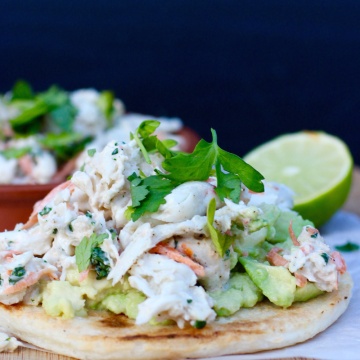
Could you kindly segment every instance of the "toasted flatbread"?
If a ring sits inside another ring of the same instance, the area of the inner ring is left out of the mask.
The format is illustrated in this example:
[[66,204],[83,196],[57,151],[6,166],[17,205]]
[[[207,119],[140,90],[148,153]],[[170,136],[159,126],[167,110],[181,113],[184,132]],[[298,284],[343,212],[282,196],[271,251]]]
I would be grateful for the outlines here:
[[82,359],[163,359],[213,356],[232,354],[250,353],[289,346],[311,338],[334,323],[347,308],[351,296],[352,278],[346,273],[340,277],[339,290],[324,294],[307,302],[297,303],[286,309],[280,308],[264,300],[253,308],[242,309],[229,318],[221,318],[201,329],[190,327],[179,329],[176,325],[170,326],[135,325],[134,322],[122,315],[115,315],[108,312],[90,312],[88,317],[65,320],[48,316],[41,307],[27,306],[19,304],[8,306],[0,304],[1,326],[19,338],[37,346],[53,352]]

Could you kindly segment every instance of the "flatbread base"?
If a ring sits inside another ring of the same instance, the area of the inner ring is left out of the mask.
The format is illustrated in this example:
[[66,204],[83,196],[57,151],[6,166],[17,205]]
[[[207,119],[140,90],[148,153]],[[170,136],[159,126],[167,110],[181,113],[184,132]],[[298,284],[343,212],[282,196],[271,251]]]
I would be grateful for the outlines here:
[[78,317],[68,320],[49,317],[41,307],[25,306],[20,304],[8,306],[0,304],[1,327],[22,340],[52,352],[81,359],[103,360],[112,359],[175,359],[190,357],[194,358],[230,354],[250,353],[284,347],[308,340],[334,323],[346,309],[351,298],[352,281],[351,276],[347,273],[342,275],[339,284],[339,290],[331,293],[324,294],[307,302],[297,303],[286,309],[279,308],[265,301],[249,309],[242,309],[230,318],[221,318],[202,329],[187,327],[181,330],[176,326],[156,326],[146,325],[138,326],[123,315],[116,315],[105,312],[90,312],[87,318]]

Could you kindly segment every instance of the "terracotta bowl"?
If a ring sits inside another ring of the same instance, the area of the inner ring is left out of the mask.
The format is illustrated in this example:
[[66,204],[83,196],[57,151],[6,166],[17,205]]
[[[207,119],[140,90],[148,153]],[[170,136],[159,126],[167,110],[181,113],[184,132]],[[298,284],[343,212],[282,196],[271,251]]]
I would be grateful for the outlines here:
[[[28,219],[33,209],[34,204],[45,197],[47,193],[51,191],[56,186],[65,180],[68,175],[72,172],[75,166],[75,159],[66,164],[54,177],[52,182],[44,185],[0,185],[0,232],[7,230],[13,230],[16,224],[21,223],[25,223]],[[190,128],[184,127],[178,134],[184,137],[186,141],[182,149],[183,151],[190,152],[192,151],[199,140],[199,136]]]

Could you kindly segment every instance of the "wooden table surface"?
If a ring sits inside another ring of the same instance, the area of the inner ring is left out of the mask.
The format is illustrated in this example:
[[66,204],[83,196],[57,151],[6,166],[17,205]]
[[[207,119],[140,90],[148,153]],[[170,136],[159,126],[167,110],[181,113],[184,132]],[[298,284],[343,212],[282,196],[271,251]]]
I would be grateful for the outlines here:
[[[73,358],[71,358],[50,353],[39,351],[32,350],[25,348],[21,347],[12,353],[4,353],[0,354],[0,359],[3,360],[69,360]],[[360,215],[360,168],[356,167],[354,171],[352,188],[348,199],[344,207],[345,210],[353,212]],[[287,360],[311,360],[308,358],[297,357],[295,358],[287,358]],[[281,360],[285,360],[284,358]]]

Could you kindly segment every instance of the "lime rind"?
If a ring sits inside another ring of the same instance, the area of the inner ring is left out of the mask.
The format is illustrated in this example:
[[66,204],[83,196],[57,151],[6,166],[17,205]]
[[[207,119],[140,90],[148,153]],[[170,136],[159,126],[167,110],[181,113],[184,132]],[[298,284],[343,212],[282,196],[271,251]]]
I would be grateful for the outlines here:
[[331,215],[343,205],[350,191],[352,177],[353,161],[350,151],[344,142],[335,136],[319,131],[303,131],[296,133],[282,135],[256,148],[245,156],[244,160],[261,172],[266,180],[279,182],[291,187],[295,194],[294,201],[294,208],[303,216],[313,221],[318,227],[331,217]]

